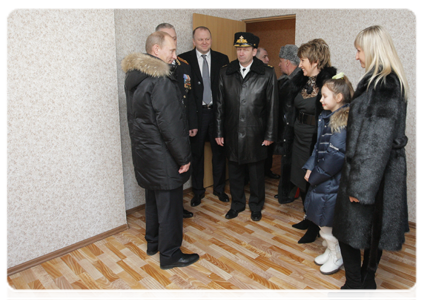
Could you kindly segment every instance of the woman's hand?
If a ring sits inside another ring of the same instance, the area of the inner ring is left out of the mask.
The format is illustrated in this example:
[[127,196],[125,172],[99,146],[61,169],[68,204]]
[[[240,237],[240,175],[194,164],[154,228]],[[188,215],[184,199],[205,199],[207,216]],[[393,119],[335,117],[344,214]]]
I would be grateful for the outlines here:
[[350,196],[349,195],[350,202],[355,202],[359,203],[359,200],[357,198]]
[[308,183],[310,175],[312,171],[311,170],[307,170],[306,174],[305,174],[304,178]]

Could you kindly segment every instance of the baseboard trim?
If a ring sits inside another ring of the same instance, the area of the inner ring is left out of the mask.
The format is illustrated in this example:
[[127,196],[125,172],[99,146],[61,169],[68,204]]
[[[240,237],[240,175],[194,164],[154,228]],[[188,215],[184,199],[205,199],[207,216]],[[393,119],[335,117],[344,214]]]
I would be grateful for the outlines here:
[[132,214],[145,208],[145,204],[143,204],[141,205],[128,210],[126,210],[126,214],[127,216]]
[[62,256],[78,249],[84,247],[118,233],[128,229],[128,224],[123,225],[118,227],[100,234],[84,240],[63,248],[42,256],[31,260],[21,264],[7,269],[7,276],[9,276],[35,266],[43,263],[52,259]]
[[414,222],[409,221],[409,227],[415,229],[416,229],[416,223]]

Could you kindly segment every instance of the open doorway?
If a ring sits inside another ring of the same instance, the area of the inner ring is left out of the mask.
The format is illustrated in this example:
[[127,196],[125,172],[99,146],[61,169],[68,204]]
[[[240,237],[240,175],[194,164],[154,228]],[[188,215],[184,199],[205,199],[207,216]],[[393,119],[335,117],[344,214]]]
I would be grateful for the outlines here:
[[285,16],[279,16],[273,17],[243,20],[246,24],[246,31],[254,34],[260,38],[259,46],[265,48],[267,51],[270,59],[269,64],[274,67],[277,79],[282,75],[282,74],[278,66],[279,62],[279,53],[280,47],[289,44],[295,44],[295,31],[296,19],[295,15],[289,15]]

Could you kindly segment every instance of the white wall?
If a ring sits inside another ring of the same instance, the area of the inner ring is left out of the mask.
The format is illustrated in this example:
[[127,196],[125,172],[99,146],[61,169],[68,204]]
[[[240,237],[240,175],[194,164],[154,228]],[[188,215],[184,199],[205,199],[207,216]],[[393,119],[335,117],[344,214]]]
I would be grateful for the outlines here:
[[8,205],[7,210],[8,264],[9,268],[126,224],[119,124],[119,113],[117,87],[114,14],[112,10],[15,10],[8,16],[8,79],[7,83],[8,93]]
[[[198,13],[236,20],[296,14],[296,46],[315,38],[322,38],[329,44],[332,58],[332,64],[347,75],[355,87],[364,71],[355,60],[355,50],[353,42],[359,31],[371,25],[384,25],[391,34],[400,57],[406,70],[411,90],[408,107],[407,132],[409,143],[406,148],[408,163],[408,191],[410,220],[416,222],[416,206],[415,202],[416,194],[416,122],[415,118],[416,110],[416,17],[410,10],[357,10],[339,9],[335,10],[261,9],[236,10],[224,9],[217,10],[195,9],[189,10],[115,10],[117,61],[118,65],[125,56],[132,52],[145,52],[144,42],[149,34],[154,31],[156,25],[163,22],[168,22],[175,26],[178,37],[178,54],[192,49],[192,13]],[[124,74],[118,67],[119,96],[122,140],[122,149],[124,172],[126,208],[129,209],[145,203],[143,190],[137,186],[134,176],[129,144],[129,137],[126,122],[126,105],[123,87],[124,83]],[[269,53],[275,57],[279,53]],[[185,187],[190,187],[189,181]]]

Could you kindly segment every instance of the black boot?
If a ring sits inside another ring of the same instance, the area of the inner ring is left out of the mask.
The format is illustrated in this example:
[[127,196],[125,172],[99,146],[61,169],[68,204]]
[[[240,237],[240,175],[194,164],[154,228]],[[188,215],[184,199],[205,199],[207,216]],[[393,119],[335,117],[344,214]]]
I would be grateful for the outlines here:
[[308,229],[304,236],[297,242],[300,244],[306,243],[310,243],[314,242],[319,233],[319,227],[315,224],[313,222],[309,221],[309,224]]
[[304,219],[300,222],[292,225],[292,227],[297,229],[304,230],[308,229],[310,224],[310,221],[306,219]]
[[[370,270],[369,267],[370,253],[370,249],[365,249],[363,257],[364,257],[361,269],[362,289],[376,289],[377,287],[375,280],[375,271]],[[382,254],[382,250],[378,249],[377,251],[376,264],[377,266],[379,264]]]
[[341,251],[341,255],[342,255],[345,272],[346,281],[344,285],[341,289],[362,289],[361,270],[361,254],[360,249],[356,249],[340,241],[339,244]]

